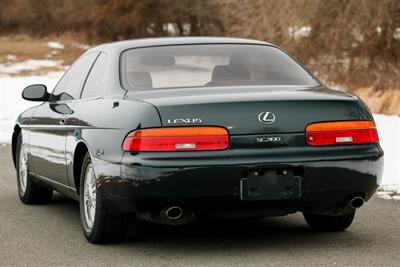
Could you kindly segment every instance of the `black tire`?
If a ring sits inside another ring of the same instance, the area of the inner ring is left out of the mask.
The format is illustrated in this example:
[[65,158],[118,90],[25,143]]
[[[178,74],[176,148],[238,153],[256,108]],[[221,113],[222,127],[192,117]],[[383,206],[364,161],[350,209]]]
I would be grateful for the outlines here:
[[22,189],[21,182],[20,162],[22,149],[23,148],[22,135],[23,134],[19,133],[17,141],[16,154],[16,162],[17,180],[18,194],[21,201],[25,204],[43,204],[48,203],[52,200],[53,191],[52,189],[43,187],[35,183],[31,175],[29,175],[29,163],[30,162],[26,161],[26,174],[27,176],[26,181],[26,185],[25,190]]
[[324,232],[328,232],[343,231],[349,227],[352,223],[355,215],[355,212],[350,214],[337,216],[332,216],[316,214],[307,213],[303,213],[305,219],[308,225],[312,230]]
[[87,240],[91,243],[114,243],[123,241],[125,239],[127,231],[129,217],[124,214],[115,215],[117,214],[112,214],[105,208],[99,195],[97,185],[95,192],[96,192],[95,215],[94,214],[93,226],[89,228],[85,218],[84,199],[84,184],[85,182],[87,169],[91,161],[89,153],[87,153],[84,158],[82,166],[80,181],[80,215],[83,232]]

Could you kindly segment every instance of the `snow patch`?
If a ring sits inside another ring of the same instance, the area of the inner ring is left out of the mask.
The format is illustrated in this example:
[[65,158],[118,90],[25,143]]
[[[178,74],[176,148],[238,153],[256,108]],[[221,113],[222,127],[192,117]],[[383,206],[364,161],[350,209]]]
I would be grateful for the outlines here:
[[18,58],[14,55],[12,54],[10,54],[6,56],[6,59],[9,61],[14,61]]
[[385,157],[383,180],[382,184],[389,185],[400,185],[400,120],[400,116],[391,116],[379,114],[374,114],[374,117],[378,131],[380,142],[385,154],[384,159]]
[[44,76],[7,77],[0,77],[0,143],[10,143],[14,125],[17,118],[21,112],[38,104],[38,103],[26,101],[22,99],[21,94],[25,87],[32,84],[45,84],[50,92],[51,91],[64,72],[54,72]]
[[386,192],[392,192],[392,193],[400,196],[400,184],[390,184],[388,185],[382,185],[380,189],[381,191]]
[[75,47],[85,50],[87,50],[91,48],[91,46],[87,44],[83,44],[78,43],[74,44]]
[[400,201],[400,195],[395,195],[397,196],[393,196],[392,199],[392,200],[399,201]]
[[397,28],[393,35],[393,38],[397,40],[400,40],[400,28]]
[[288,32],[289,36],[295,39],[301,39],[299,38],[309,37],[311,33],[311,27],[309,26],[301,26],[303,27],[293,26],[295,27],[290,27],[288,28]]
[[63,49],[65,47],[62,43],[54,41],[49,41],[47,44],[50,48],[55,49]]
[[23,71],[31,71],[38,70],[45,67],[57,67],[62,65],[63,61],[61,60],[54,60],[45,59],[41,60],[27,60],[22,62],[16,63],[10,63],[0,64],[0,75],[3,74],[17,74]]

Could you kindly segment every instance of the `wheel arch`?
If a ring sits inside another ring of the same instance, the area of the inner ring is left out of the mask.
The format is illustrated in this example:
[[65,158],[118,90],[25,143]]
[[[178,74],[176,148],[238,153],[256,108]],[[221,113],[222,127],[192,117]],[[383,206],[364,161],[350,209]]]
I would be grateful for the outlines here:
[[80,188],[80,183],[82,166],[84,157],[85,157],[86,153],[90,153],[88,145],[82,140],[80,140],[77,144],[75,148],[73,159],[73,178],[76,191],[79,196]]
[[12,141],[11,145],[12,151],[12,156],[14,165],[16,168],[16,161],[17,149],[18,137],[21,132],[21,128],[17,123],[14,128],[14,130],[12,136]]

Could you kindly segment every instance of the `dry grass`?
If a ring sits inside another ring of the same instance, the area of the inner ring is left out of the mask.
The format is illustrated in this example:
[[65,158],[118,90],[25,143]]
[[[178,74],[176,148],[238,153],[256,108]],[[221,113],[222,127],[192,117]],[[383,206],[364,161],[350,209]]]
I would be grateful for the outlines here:
[[[15,62],[21,62],[27,60],[34,59],[41,60],[39,59],[62,60],[64,66],[52,68],[44,68],[38,71],[24,71],[16,75],[28,75],[42,73],[46,73],[50,71],[62,70],[73,62],[77,57],[86,50],[78,46],[81,43],[76,35],[66,34],[61,36],[51,36],[44,38],[36,38],[25,35],[9,35],[0,37],[0,64],[5,63],[13,63],[13,60],[9,60],[8,56],[12,55],[16,57]],[[62,43],[65,47],[62,49],[54,49],[48,46],[48,41],[56,41]]]
[[351,92],[360,97],[366,103],[373,113],[378,113],[396,115],[400,115],[400,89],[393,89],[377,90],[372,87],[367,87],[363,88],[359,88]]
[[30,59],[40,59],[45,58],[45,55],[49,52],[49,48],[46,46],[46,42],[41,39],[35,39],[21,35],[16,36],[5,36],[0,38],[0,63],[4,63],[8,62],[7,55],[15,55],[18,61],[22,61]]

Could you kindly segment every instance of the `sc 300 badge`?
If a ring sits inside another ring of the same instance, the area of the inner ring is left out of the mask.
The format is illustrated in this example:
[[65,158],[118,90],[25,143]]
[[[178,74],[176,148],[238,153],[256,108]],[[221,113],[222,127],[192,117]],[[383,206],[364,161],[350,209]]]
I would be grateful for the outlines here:
[[277,136],[272,136],[274,137],[257,137],[257,140],[256,138],[257,143],[270,143],[279,142],[281,141],[281,137]]

